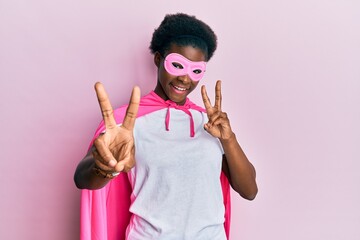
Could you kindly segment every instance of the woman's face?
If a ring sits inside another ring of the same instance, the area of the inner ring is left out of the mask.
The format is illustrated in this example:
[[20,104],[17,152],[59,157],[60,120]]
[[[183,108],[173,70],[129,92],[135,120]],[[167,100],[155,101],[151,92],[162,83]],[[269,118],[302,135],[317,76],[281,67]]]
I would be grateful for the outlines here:
[[[157,52],[154,57],[155,64],[158,68],[158,80],[157,85],[154,91],[162,98],[165,100],[171,100],[177,104],[182,105],[185,103],[187,95],[193,91],[197,86],[199,81],[193,81],[187,74],[179,76],[172,75],[165,70],[164,63],[164,58]],[[196,62],[206,61],[206,57],[202,50],[195,48],[191,46],[179,46],[175,44],[172,44],[169,50],[166,54],[167,55],[171,53],[178,53],[186,58],[191,61]]]

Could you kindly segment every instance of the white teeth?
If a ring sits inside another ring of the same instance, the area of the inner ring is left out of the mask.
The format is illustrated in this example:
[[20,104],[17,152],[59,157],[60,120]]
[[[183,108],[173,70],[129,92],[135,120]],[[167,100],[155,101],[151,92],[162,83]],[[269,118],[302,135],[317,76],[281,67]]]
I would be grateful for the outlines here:
[[174,85],[172,86],[178,90],[183,91],[188,90],[186,88],[182,88]]

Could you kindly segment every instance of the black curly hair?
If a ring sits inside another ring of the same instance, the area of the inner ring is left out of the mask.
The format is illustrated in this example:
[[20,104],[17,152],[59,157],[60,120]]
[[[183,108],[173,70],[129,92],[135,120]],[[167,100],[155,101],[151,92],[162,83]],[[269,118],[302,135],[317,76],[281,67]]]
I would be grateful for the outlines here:
[[178,13],[176,14],[167,14],[163,20],[158,28],[154,31],[150,45],[151,53],[159,52],[163,56],[165,56],[165,52],[170,48],[171,44],[176,44],[180,46],[192,46],[201,49],[205,54],[207,61],[212,57],[217,46],[217,38],[214,32],[207,24],[193,16],[188,15],[183,13]]

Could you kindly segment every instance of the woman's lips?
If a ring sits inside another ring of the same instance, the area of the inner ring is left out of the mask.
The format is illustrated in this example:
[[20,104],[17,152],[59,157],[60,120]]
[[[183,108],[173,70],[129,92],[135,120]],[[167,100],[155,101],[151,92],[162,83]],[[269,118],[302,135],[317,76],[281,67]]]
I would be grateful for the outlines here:
[[175,92],[181,94],[185,93],[188,89],[184,87],[177,86],[172,84],[170,84]]

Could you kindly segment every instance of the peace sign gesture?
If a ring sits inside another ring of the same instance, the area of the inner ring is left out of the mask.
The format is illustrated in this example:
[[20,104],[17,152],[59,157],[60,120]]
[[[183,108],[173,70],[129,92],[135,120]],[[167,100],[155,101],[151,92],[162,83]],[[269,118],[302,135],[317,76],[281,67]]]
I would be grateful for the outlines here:
[[139,87],[134,87],[131,96],[124,120],[121,126],[117,126],[113,113],[113,109],[107,94],[103,85],[99,82],[95,84],[95,89],[102,114],[106,130],[105,133],[101,134],[94,142],[93,156],[95,160],[95,164],[102,170],[106,172],[114,172],[129,171],[135,164],[134,155],[135,151],[133,135],[133,130],[140,100],[140,91]]
[[222,97],[221,92],[221,80],[217,80],[215,88],[215,104],[216,105],[212,106],[204,85],[201,87],[201,91],[202,97],[207,114],[209,120],[204,126],[205,130],[213,136],[218,138],[222,140],[226,140],[230,138],[233,134],[227,114],[221,110]]

